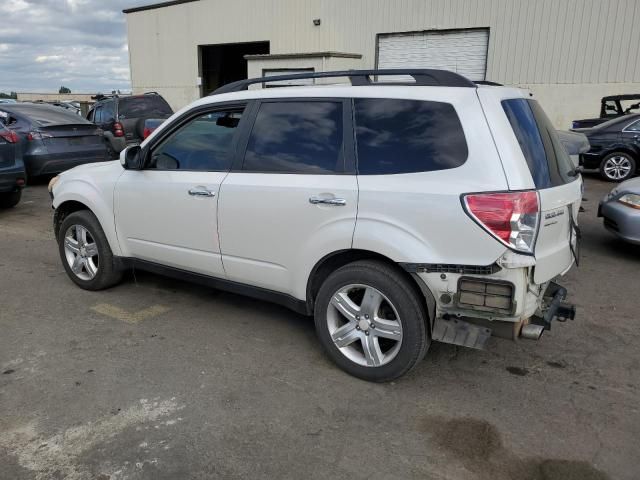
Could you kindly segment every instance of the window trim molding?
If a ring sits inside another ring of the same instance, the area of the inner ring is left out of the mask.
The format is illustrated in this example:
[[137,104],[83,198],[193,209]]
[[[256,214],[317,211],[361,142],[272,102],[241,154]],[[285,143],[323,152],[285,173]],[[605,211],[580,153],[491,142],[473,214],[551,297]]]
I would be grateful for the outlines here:
[[634,126],[632,125],[638,124],[640,125],[640,118],[636,118],[630,123],[625,126],[621,131],[621,133],[635,133],[640,135],[640,127],[639,128],[638,130],[629,130],[629,127]]

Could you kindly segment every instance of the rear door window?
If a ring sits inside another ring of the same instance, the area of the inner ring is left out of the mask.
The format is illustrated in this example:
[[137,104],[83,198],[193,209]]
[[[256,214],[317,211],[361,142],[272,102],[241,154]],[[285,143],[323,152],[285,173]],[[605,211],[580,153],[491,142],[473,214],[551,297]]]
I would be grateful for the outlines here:
[[344,171],[343,125],[343,101],[287,101],[285,102],[261,102],[249,139],[244,159],[243,170],[247,171],[273,173],[327,174]]
[[444,170],[458,167],[465,163],[468,155],[467,142],[458,116],[452,104],[439,102],[389,99],[354,99],[358,166],[358,173],[362,175],[375,175],[396,174]]
[[571,160],[559,139],[555,129],[537,101],[529,99],[519,98],[515,99],[502,100],[502,105],[526,160],[536,188],[542,189],[569,183],[578,177],[569,175],[574,168]]

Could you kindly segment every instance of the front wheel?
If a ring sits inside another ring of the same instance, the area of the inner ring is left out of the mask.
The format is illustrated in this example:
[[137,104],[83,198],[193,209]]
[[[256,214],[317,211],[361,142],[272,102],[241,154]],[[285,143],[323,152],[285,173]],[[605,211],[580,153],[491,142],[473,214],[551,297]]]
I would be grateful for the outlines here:
[[22,191],[18,190],[13,192],[4,192],[0,193],[0,208],[11,208],[17,205],[21,199],[21,195]]
[[427,331],[427,317],[423,301],[411,283],[394,267],[378,261],[358,261],[342,267],[329,276],[321,287],[317,297],[315,311],[315,323],[318,336],[324,348],[332,360],[347,373],[366,380],[380,382],[389,381],[399,377],[409,371],[424,357],[430,341]]
[[115,267],[112,253],[105,235],[96,217],[89,210],[82,210],[72,213],[63,219],[58,236],[59,251],[64,268],[72,281],[82,288],[88,290],[100,290],[111,286],[119,282],[123,273]]
[[600,173],[603,179],[614,182],[621,182],[630,178],[634,175],[636,168],[635,160],[627,152],[615,152],[608,155],[602,160],[600,168]]

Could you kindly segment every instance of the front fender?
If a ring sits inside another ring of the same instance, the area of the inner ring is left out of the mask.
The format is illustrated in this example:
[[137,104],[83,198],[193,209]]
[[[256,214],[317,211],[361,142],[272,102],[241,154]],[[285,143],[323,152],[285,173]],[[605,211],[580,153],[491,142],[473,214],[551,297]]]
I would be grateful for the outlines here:
[[113,183],[109,186],[105,185],[99,185],[82,178],[73,178],[71,179],[66,179],[55,186],[53,192],[54,196],[53,207],[57,209],[66,202],[78,202],[86,206],[97,218],[106,236],[114,256],[121,256],[121,249],[117,238],[113,210]]

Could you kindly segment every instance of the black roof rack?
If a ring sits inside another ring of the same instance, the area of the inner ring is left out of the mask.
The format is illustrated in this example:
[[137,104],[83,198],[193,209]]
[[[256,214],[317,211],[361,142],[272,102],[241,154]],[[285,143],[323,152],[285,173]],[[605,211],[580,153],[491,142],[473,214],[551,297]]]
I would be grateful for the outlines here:
[[[327,78],[348,77],[353,86],[378,85],[437,86],[475,88],[476,84],[463,76],[447,70],[425,69],[384,69],[380,70],[355,70],[324,72],[319,72],[263,77],[242,80],[230,83],[215,90],[211,95],[241,91],[248,89],[248,86],[253,84],[304,79]],[[403,82],[399,83],[380,83],[371,81],[371,76],[400,76],[405,75],[413,77],[414,83]]]

